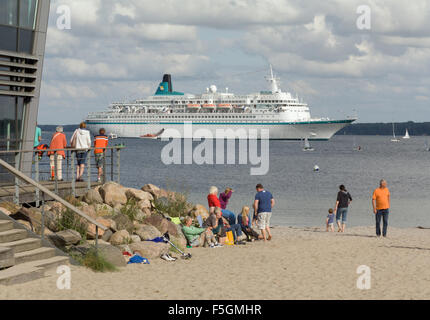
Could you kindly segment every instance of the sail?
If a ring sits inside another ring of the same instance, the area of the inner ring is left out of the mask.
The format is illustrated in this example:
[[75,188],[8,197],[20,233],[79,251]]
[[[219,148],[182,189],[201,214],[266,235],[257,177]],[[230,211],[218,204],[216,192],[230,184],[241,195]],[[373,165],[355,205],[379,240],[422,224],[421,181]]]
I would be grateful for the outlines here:
[[307,138],[305,138],[304,147],[304,148],[309,149],[310,148],[310,144]]
[[409,139],[410,137],[408,131],[408,130],[407,128],[404,136],[403,139]]

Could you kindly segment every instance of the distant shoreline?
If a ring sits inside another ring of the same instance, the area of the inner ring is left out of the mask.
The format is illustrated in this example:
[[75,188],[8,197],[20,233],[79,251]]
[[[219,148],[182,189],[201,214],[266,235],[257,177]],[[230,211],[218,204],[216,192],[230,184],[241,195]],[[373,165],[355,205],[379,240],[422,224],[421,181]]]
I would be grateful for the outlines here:
[[[392,123],[354,123],[338,131],[335,135],[366,135],[371,136],[376,135],[387,136],[391,136],[393,132]],[[414,122],[410,121],[408,122],[394,123],[395,127],[395,134],[398,136],[403,136],[407,128],[410,136],[430,136],[430,122]],[[78,127],[78,124],[69,124],[67,125],[63,125],[64,131],[68,132],[73,131]],[[55,131],[56,125],[42,125],[42,124],[38,126],[44,131]]]

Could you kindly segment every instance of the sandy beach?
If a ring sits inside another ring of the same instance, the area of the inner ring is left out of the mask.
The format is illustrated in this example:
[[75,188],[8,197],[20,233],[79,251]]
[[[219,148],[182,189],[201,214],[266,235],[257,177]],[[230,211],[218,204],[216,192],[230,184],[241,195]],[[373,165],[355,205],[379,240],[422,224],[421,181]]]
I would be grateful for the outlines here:
[[[55,270],[49,271],[46,277],[32,282],[6,287],[0,285],[0,299],[259,299],[430,299],[430,230],[389,228],[389,238],[379,239],[374,237],[374,227],[356,227],[348,229],[344,234],[336,233],[326,233],[323,227],[309,228],[273,227],[274,240],[266,243],[261,242],[238,246],[211,249],[207,248],[195,248],[189,249],[193,256],[190,260],[178,260],[170,263],[159,259],[152,259],[149,265],[129,265],[118,272],[110,273],[95,273],[83,267],[72,266],[71,290],[60,290],[56,288],[57,275]],[[361,265],[369,266],[371,271],[371,288],[367,290],[357,289],[357,267]]]

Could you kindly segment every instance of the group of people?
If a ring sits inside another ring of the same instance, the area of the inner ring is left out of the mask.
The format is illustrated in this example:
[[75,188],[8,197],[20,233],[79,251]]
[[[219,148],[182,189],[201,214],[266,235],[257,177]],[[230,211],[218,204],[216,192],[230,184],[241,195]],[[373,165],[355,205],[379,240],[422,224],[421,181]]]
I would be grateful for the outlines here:
[[[376,236],[381,237],[381,219],[382,221],[382,236],[386,238],[388,227],[388,220],[390,205],[390,192],[387,186],[387,181],[381,178],[378,188],[375,189],[372,195],[372,202],[373,212],[375,216],[376,228]],[[326,219],[326,231],[334,232],[334,220],[336,217],[337,228],[338,226],[338,232],[344,232],[347,219],[348,208],[352,200],[351,196],[344,185],[340,185],[334,209],[330,208]]]
[[[269,241],[273,238],[270,229],[270,219],[275,202],[271,193],[265,189],[261,184],[257,184],[256,189],[257,192],[254,199],[253,207],[254,211],[252,215],[248,206],[243,206],[240,214],[236,216],[233,212],[227,209],[228,202],[234,191],[232,188],[227,188],[218,197],[218,187],[211,186],[207,197],[209,210],[209,217],[204,221],[200,221],[200,227],[193,226],[193,219],[187,215],[184,221],[183,232],[187,239],[190,246],[208,246],[212,248],[222,246],[225,244],[229,231],[232,235],[234,244],[244,244],[258,240]],[[253,228],[255,227],[260,230],[260,234]]]
[[[76,153],[77,166],[76,173],[76,181],[83,181],[83,177],[85,170],[85,165],[88,153],[92,145],[90,131],[86,129],[86,123],[82,122],[77,130],[75,130],[70,140],[70,148],[74,149]],[[64,149],[68,148],[67,140],[62,126],[57,126],[56,131],[52,136],[50,142],[49,147],[45,145],[45,149],[50,149],[47,153],[50,159],[51,179],[54,180],[56,175],[57,180],[62,181],[62,161],[66,157]],[[100,182],[103,174],[103,167],[106,148],[108,145],[108,139],[103,128],[101,128],[98,135],[94,136],[94,148],[95,161],[98,172],[98,182]],[[42,140],[40,127],[36,127],[34,147],[35,149],[39,149]]]

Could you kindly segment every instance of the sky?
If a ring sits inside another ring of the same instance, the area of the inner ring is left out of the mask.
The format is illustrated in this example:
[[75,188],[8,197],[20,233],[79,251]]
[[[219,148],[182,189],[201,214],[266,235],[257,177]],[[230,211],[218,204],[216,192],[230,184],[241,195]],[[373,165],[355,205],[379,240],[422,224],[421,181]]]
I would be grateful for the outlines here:
[[[105,110],[111,102],[127,101],[145,97],[154,93],[164,73],[172,74],[174,91],[198,94],[214,83],[221,90],[242,94],[246,94],[269,89],[265,78],[271,64],[283,90],[298,96],[309,105],[312,117],[328,117],[334,119],[357,115],[360,122],[377,122],[430,121],[430,0],[400,0],[207,0],[52,0],[46,46],[38,123],[43,124],[74,124],[83,120],[89,112]],[[65,22],[62,6],[70,9],[70,29],[58,28],[58,22]],[[363,5],[370,9],[369,16],[357,8]]]

